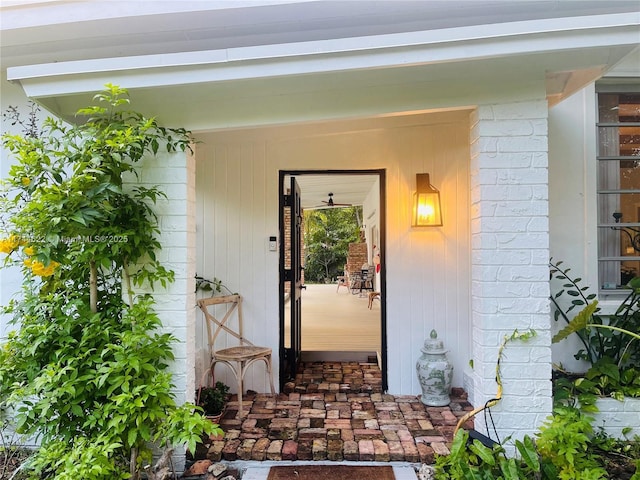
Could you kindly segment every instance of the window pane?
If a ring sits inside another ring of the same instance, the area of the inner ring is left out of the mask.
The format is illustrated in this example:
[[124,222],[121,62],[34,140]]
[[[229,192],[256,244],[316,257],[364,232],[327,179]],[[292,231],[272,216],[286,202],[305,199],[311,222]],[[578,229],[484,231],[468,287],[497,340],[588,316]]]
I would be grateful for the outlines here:
[[598,186],[599,190],[640,190],[640,158],[637,160],[612,160],[600,161],[598,164]]
[[[604,290],[612,290],[621,289],[632,279],[638,276],[640,272],[640,260],[631,260],[627,261],[600,261],[600,288]],[[606,272],[610,272],[607,276]]]
[[617,123],[640,122],[640,94],[620,94],[602,93],[598,95],[599,111],[599,123]]
[[613,126],[609,127],[598,127],[599,139],[599,156],[640,156],[640,126],[630,126],[618,127]]
[[598,218],[598,223],[612,226],[617,223],[621,224],[640,224],[640,193],[630,193],[618,194],[614,193],[606,194],[602,193],[598,195],[600,216]]
[[634,226],[617,225],[615,226],[599,226],[598,230],[599,242],[599,256],[611,258],[614,257],[640,257],[640,227]]

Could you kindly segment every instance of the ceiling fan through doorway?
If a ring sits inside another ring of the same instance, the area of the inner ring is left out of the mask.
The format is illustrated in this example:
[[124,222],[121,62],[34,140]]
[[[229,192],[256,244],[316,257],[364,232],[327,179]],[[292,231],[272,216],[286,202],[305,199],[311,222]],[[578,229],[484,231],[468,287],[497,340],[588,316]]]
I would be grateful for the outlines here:
[[352,204],[342,203],[335,203],[333,199],[333,195],[335,195],[331,192],[329,193],[328,194],[328,200],[321,200],[324,205],[324,206],[333,207],[339,206],[348,207],[352,206]]

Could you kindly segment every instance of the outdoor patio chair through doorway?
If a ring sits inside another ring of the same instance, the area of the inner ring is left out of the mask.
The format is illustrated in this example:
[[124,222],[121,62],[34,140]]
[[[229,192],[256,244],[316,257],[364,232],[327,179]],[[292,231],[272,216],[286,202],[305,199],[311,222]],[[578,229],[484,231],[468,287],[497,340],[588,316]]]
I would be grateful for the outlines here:
[[353,295],[357,294],[361,297],[366,296],[366,292],[370,292],[374,291],[374,287],[375,267],[370,265],[368,268],[363,268],[360,272],[356,272],[351,276],[350,291]]

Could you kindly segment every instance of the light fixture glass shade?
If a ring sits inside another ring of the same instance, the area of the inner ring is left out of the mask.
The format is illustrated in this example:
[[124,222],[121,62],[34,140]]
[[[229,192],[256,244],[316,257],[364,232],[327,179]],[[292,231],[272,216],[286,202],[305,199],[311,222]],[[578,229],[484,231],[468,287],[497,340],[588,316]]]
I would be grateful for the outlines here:
[[431,226],[442,226],[442,220],[440,198],[439,191],[430,184],[429,174],[416,174],[416,192],[414,195],[413,204],[412,227]]

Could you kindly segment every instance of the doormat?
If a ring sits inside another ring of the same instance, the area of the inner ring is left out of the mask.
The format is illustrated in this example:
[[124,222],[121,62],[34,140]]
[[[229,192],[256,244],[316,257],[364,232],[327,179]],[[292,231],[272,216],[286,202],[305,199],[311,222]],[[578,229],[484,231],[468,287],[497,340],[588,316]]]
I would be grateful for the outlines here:
[[266,480],[370,480],[395,480],[392,466],[360,466],[338,465],[302,465],[298,466],[271,466]]

